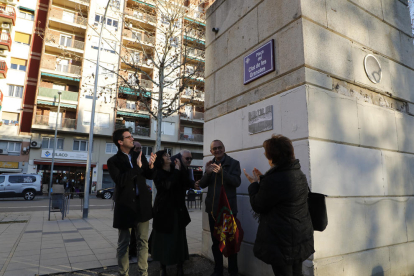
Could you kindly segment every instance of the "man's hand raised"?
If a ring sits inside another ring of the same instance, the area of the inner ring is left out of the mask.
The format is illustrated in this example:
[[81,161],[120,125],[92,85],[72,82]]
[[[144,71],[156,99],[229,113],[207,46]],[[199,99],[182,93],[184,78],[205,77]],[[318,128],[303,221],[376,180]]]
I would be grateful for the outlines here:
[[152,152],[151,151],[151,156],[149,162],[149,168],[152,169],[154,168],[155,158],[156,160],[157,155]]
[[211,174],[213,172],[212,161],[208,161],[206,164],[206,171],[204,171],[208,174]]

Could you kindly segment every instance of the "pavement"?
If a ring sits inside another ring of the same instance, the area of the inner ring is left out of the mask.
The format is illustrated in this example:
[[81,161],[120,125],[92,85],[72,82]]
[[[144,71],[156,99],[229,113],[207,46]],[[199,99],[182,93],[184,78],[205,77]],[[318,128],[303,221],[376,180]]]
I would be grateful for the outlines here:
[[[70,210],[64,220],[61,219],[61,213],[51,213],[51,218],[48,222],[48,211],[6,212],[0,213],[0,276],[68,275],[116,275],[117,267],[116,253],[117,237],[117,229],[112,228],[113,214],[112,209],[91,209],[87,219],[82,219],[82,212],[78,210]],[[184,267],[186,275],[202,276],[211,274],[214,266],[212,262],[200,256],[202,240],[202,211],[198,209],[189,209],[191,222],[187,227],[187,238],[189,250],[191,256],[189,261],[185,262]],[[159,275],[159,262],[149,262],[149,276]],[[136,275],[136,264],[131,264],[130,275]],[[171,275],[175,275],[175,267],[169,267]]]

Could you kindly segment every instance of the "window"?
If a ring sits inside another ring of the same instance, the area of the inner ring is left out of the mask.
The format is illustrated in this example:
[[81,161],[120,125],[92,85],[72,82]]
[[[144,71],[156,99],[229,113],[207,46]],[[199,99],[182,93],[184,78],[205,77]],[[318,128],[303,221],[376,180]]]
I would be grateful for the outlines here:
[[18,176],[14,175],[16,176],[9,176],[9,182],[12,183],[35,183],[36,181],[36,177],[34,176],[22,175]]
[[164,148],[165,151],[171,156],[172,156],[172,148],[166,148],[168,147]]
[[30,45],[30,43],[31,35],[23,33],[17,32],[15,32],[15,34],[14,41],[19,44]]
[[8,85],[8,96],[13,97],[15,97],[22,98],[23,90],[23,86]]
[[179,45],[179,38],[177,37],[172,37],[171,36],[170,41],[171,46],[176,47],[180,46]]
[[[53,149],[54,145],[54,138],[50,138],[44,137],[42,140],[42,148],[49,149]],[[56,149],[59,150],[63,150],[63,145],[64,139],[60,138],[57,138],[57,144]]]
[[68,72],[69,66],[69,60],[68,60],[62,59],[64,60],[58,60],[57,67],[56,66],[56,71],[63,72]]
[[118,150],[117,146],[113,143],[106,143],[106,148],[105,153],[108,154],[115,154],[119,151]]
[[7,112],[3,111],[2,114],[2,121],[4,125],[14,125],[19,124],[19,115],[21,114],[17,113]]
[[201,159],[202,161],[203,157],[203,153],[200,153],[192,152],[192,155],[193,159]]
[[27,61],[22,59],[12,58],[11,59],[11,67],[9,68],[17,70],[26,71],[26,65]]
[[8,142],[8,152],[11,152],[20,153],[21,149],[21,142]]
[[110,6],[117,9],[120,9],[120,1],[118,0],[109,0],[111,1]]
[[161,130],[161,134],[168,135],[174,135],[175,131],[175,123],[171,122],[162,122]]
[[5,176],[0,176],[0,183],[3,183],[5,180]]
[[[105,113],[95,113],[94,124],[95,127],[108,128],[109,128],[109,114]],[[91,113],[90,111],[84,111],[83,114],[83,125],[87,125],[88,126],[90,125]]]
[[[118,20],[117,20],[110,18],[106,18],[106,26],[109,28],[115,29],[116,32],[118,29]],[[95,15],[95,20],[94,25],[97,26],[101,23],[103,22],[103,15],[97,15],[99,14]]]
[[34,21],[34,13],[26,10],[24,10],[21,8],[20,8],[18,17],[24,19],[31,20],[29,21]]
[[60,38],[60,42],[59,44],[63,46],[72,47],[72,36],[65,35],[61,35]]
[[62,20],[65,21],[73,23],[75,22],[75,14],[70,12],[64,11],[63,12]]
[[88,141],[84,140],[74,140],[73,146],[73,150],[76,151],[88,151]]
[[153,151],[153,147],[151,146],[142,146],[142,150],[141,148],[143,154],[147,156],[151,155],[151,154]]
[[184,127],[184,135],[191,135],[192,134],[192,130],[194,129],[188,127]]
[[127,101],[126,103],[126,107],[127,109],[131,109],[136,110],[136,102],[134,101]]

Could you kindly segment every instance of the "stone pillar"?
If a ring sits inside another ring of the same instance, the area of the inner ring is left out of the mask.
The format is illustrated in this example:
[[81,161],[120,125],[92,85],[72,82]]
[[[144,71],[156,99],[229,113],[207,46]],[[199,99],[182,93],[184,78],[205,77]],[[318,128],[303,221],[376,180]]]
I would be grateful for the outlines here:
[[[274,133],[282,134],[292,139],[297,157],[313,191],[329,195],[327,201],[329,224],[325,232],[315,232],[315,253],[303,266],[305,275],[414,275],[414,269],[414,153],[414,51],[407,0],[217,0],[207,11],[206,56],[206,78],[204,163],[210,160],[209,144],[214,139],[222,139],[229,155],[240,161],[242,167],[251,172],[254,166],[264,172],[269,168],[263,154],[262,142]],[[253,219],[247,191],[248,182],[242,174],[242,184],[238,191],[239,218],[246,233],[239,257],[239,270],[242,275],[273,275],[270,267],[254,257],[252,250],[258,223]],[[244,57],[272,39],[274,39],[275,70],[245,85],[243,79]],[[249,112],[273,106],[273,130],[249,135]],[[207,213],[203,214],[203,254],[212,259]],[[373,58],[368,59],[367,72],[373,76],[371,82],[365,70],[365,56],[372,54],[379,62],[382,74],[381,81]],[[216,33],[211,31],[213,27],[220,30]]]

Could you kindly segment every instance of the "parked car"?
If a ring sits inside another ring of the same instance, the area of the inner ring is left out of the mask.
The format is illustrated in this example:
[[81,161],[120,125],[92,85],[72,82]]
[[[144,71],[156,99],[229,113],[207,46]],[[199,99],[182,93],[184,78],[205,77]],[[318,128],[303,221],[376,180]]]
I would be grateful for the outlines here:
[[110,187],[112,188],[108,188],[102,189],[97,191],[96,197],[98,198],[107,199],[111,199],[113,195],[114,191],[114,187]]
[[27,174],[0,174],[0,198],[18,197],[22,197],[26,200],[33,200],[36,195],[42,195],[41,185],[42,187],[41,179],[41,175]]

